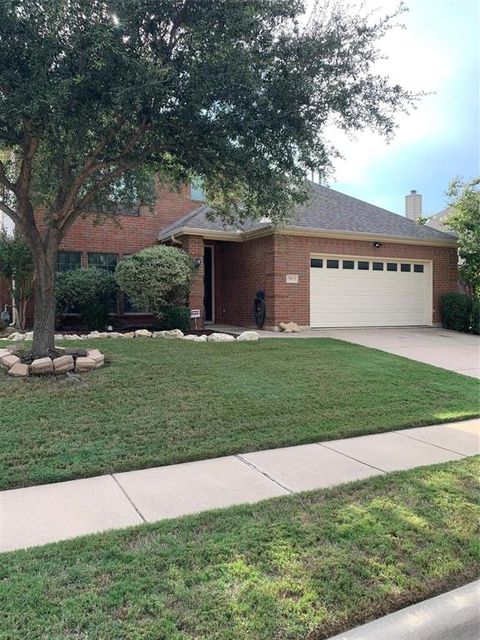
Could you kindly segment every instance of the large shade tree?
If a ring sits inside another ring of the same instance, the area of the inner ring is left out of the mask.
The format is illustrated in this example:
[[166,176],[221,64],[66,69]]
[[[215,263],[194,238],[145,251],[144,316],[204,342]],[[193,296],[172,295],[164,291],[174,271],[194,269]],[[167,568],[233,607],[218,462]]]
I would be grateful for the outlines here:
[[301,0],[60,0],[0,0],[0,147],[8,152],[8,159],[0,162],[1,208],[14,220],[30,244],[35,266],[34,354],[43,355],[53,348],[55,311],[54,272],[58,246],[78,216],[91,210],[115,211],[115,203],[146,202],[153,172],[167,183],[178,184],[195,176],[201,178],[216,213],[228,220],[264,216],[281,222],[294,204],[305,197],[304,176],[309,169],[325,173],[333,153],[324,134],[331,122],[348,131],[371,126],[388,135],[393,131],[395,112],[408,104],[411,96],[374,71],[379,38],[391,27],[391,16],[377,21],[349,13],[325,0],[306,21]]
[[461,277],[464,283],[476,297],[480,297],[480,177],[467,182],[459,178],[455,178],[450,184],[447,194],[450,200],[449,205],[453,210],[445,225],[457,233],[459,256],[461,260],[460,269]]

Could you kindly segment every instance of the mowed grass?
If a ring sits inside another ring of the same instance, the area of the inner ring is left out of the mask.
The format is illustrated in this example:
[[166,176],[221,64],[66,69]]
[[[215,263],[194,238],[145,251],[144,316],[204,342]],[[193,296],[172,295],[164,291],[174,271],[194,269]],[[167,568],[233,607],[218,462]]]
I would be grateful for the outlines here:
[[317,640],[475,579],[480,571],[478,524],[480,520],[479,459],[471,459],[387,475],[330,490],[312,492],[183,518],[2,555],[0,566],[0,637],[15,640],[181,640],[297,640],[305,638]]
[[81,376],[81,382],[63,377],[14,379],[0,372],[0,489],[30,485],[219,456],[234,453],[324,440],[472,417],[480,414],[478,380],[370,349],[331,339],[263,340],[258,343],[204,344],[156,339],[92,340],[91,345],[103,350],[110,362],[108,366]]

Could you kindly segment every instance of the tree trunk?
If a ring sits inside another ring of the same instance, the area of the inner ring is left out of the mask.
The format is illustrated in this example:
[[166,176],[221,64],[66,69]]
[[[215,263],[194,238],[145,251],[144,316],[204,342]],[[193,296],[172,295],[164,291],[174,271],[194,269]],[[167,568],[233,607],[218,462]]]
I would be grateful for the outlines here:
[[33,340],[32,353],[38,358],[52,355],[54,348],[56,305],[54,284],[55,268],[58,246],[57,238],[49,238],[47,245],[43,250],[34,250],[33,255],[35,270],[34,295],[34,313]]

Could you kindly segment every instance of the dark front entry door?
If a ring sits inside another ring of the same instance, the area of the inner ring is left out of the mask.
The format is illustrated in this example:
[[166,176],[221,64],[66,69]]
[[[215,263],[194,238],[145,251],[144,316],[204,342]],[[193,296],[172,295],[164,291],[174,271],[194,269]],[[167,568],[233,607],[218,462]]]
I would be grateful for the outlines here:
[[214,261],[214,251],[212,246],[204,246],[204,302],[205,322],[214,322],[214,271],[213,267]]

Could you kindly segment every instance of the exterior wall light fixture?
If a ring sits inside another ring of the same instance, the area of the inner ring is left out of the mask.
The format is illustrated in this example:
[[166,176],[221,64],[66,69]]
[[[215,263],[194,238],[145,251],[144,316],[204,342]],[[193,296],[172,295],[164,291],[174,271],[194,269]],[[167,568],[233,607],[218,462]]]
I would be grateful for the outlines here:
[[375,248],[379,248],[382,247],[382,243],[381,243],[377,241],[373,243],[373,245]]

